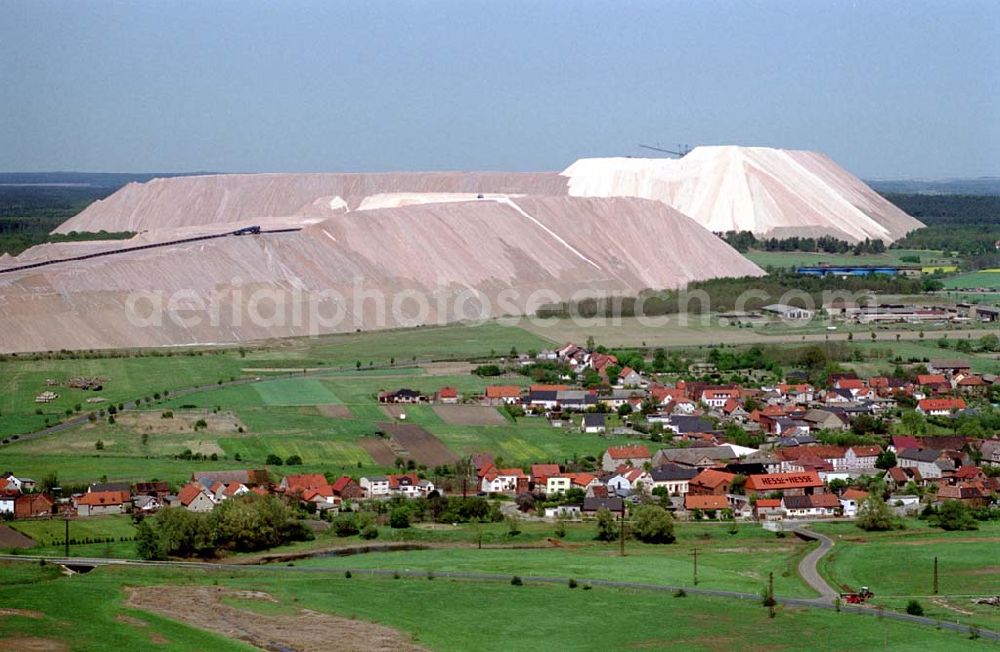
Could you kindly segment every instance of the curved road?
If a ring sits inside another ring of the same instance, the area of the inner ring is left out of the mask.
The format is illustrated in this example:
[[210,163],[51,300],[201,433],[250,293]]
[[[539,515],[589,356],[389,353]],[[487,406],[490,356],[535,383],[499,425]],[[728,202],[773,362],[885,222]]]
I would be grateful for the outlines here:
[[815,600],[828,604],[833,604],[834,600],[839,596],[839,592],[829,585],[819,572],[817,566],[819,561],[834,545],[834,541],[827,536],[804,528],[800,526],[791,531],[801,538],[820,542],[819,546],[804,557],[798,565],[798,571],[803,580],[812,588],[820,594],[820,598]]
[[[205,562],[151,561],[96,558],[82,558],[49,557],[22,555],[0,555],[0,561],[17,561],[37,564],[41,560],[51,563],[83,567],[110,566],[134,566],[165,567],[206,570],[267,570],[275,572],[343,573],[348,570],[355,575],[401,576],[422,578],[427,577],[427,571],[416,571],[409,569],[333,569],[317,567],[301,567],[285,565],[246,565]],[[759,594],[751,593],[645,583],[592,579],[584,579],[585,583],[596,586],[666,592],[673,592],[682,589],[689,594],[757,601],[761,599]],[[924,617],[914,616],[899,612],[846,605],[841,605],[839,610],[846,613],[881,617],[904,622],[942,628],[971,635],[970,626],[951,622],[946,622]],[[437,577],[476,581],[509,582],[512,576],[486,573],[440,571],[432,573]],[[833,604],[822,599],[787,598],[775,597],[778,603],[794,606],[832,610],[836,608]],[[570,578],[542,576],[521,576],[522,581],[543,584],[566,584]],[[978,628],[978,635],[985,639],[1000,641],[1000,632]],[[817,534],[809,531],[807,536]]]

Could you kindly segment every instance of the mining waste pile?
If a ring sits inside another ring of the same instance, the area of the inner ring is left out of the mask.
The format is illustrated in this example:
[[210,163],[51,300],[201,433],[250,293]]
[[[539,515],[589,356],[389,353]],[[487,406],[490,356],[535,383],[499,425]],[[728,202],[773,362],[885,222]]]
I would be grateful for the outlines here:
[[888,242],[921,225],[819,154],[755,148],[701,147],[681,159],[583,159],[560,173],[239,174],[180,177],[130,184],[59,226],[58,232],[134,231],[139,234],[129,241],[46,244],[0,261],[0,352],[229,343],[269,338],[413,326],[532,313],[543,304],[609,294],[634,295],[646,289],[678,288],[697,280],[765,274],[712,232],[745,228],[760,234],[829,233],[845,239],[880,238]]

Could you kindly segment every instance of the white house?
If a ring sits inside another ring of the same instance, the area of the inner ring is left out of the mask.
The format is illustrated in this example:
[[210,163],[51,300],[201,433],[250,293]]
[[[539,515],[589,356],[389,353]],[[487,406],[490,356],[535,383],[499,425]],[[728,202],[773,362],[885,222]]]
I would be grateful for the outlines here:
[[547,495],[554,495],[567,492],[572,486],[572,477],[568,475],[559,474],[546,477],[546,481],[545,490]]
[[650,489],[652,484],[649,474],[645,472],[642,468],[633,468],[617,474],[608,480],[606,484],[610,491],[618,493],[625,493],[633,491],[646,491]]
[[645,384],[641,374],[629,367],[625,367],[620,373],[618,383],[621,387],[639,387]]
[[359,485],[365,492],[365,496],[369,498],[389,497],[390,493],[390,485],[389,478],[385,476],[367,476],[360,478]]
[[488,493],[512,493],[518,491],[520,483],[527,488],[528,477],[521,468],[498,469],[492,468],[483,477],[481,483],[481,491]]
[[843,459],[843,467],[853,470],[874,468],[879,454],[883,453],[880,446],[852,446],[845,451]]
[[581,428],[585,433],[596,434],[602,433],[606,431],[606,414],[594,413],[596,414],[584,414],[581,424]]
[[915,449],[906,449],[897,454],[897,462],[899,467],[906,468],[917,468],[923,480],[941,478],[945,469],[954,470],[954,464],[949,460],[941,460],[939,451],[928,449],[919,450]]

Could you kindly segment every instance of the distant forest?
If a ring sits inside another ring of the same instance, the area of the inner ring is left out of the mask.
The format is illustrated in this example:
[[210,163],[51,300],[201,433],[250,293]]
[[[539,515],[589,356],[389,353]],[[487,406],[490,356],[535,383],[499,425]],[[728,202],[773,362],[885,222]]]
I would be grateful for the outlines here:
[[[971,270],[1000,266],[1000,255],[995,246],[1000,239],[1000,195],[944,195],[885,193],[885,198],[926,225],[891,245],[894,249],[926,249],[953,252],[964,258],[964,267]],[[748,231],[730,231],[719,235],[738,251],[745,252],[749,250],[819,252],[834,254],[877,254],[886,251],[880,240],[851,243],[828,236],[822,237],[758,238]]]
[[928,226],[910,233],[907,237],[893,244],[893,248],[943,250],[957,253],[966,258],[965,267],[972,269],[1000,266],[1000,258],[995,245],[1000,239],[1000,195],[936,195],[914,194],[886,194],[885,198]]
[[30,247],[47,242],[120,238],[131,234],[78,234],[70,236],[48,236],[51,231],[95,201],[105,198],[130,182],[143,182],[159,177],[182,176],[175,174],[162,174],[78,173],[56,172],[52,173],[0,173],[0,253],[18,254]]

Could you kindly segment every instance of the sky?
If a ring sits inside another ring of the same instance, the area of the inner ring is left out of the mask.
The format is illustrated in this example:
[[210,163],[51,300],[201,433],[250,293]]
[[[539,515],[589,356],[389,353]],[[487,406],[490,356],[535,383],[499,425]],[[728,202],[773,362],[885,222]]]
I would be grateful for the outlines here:
[[0,0],[0,171],[95,171],[140,172],[227,171],[560,170],[581,156],[642,156],[639,144],[731,144],[819,150],[863,178],[1000,176],[1000,2],[771,1],[601,2],[584,0],[541,2],[420,1],[308,2]]

